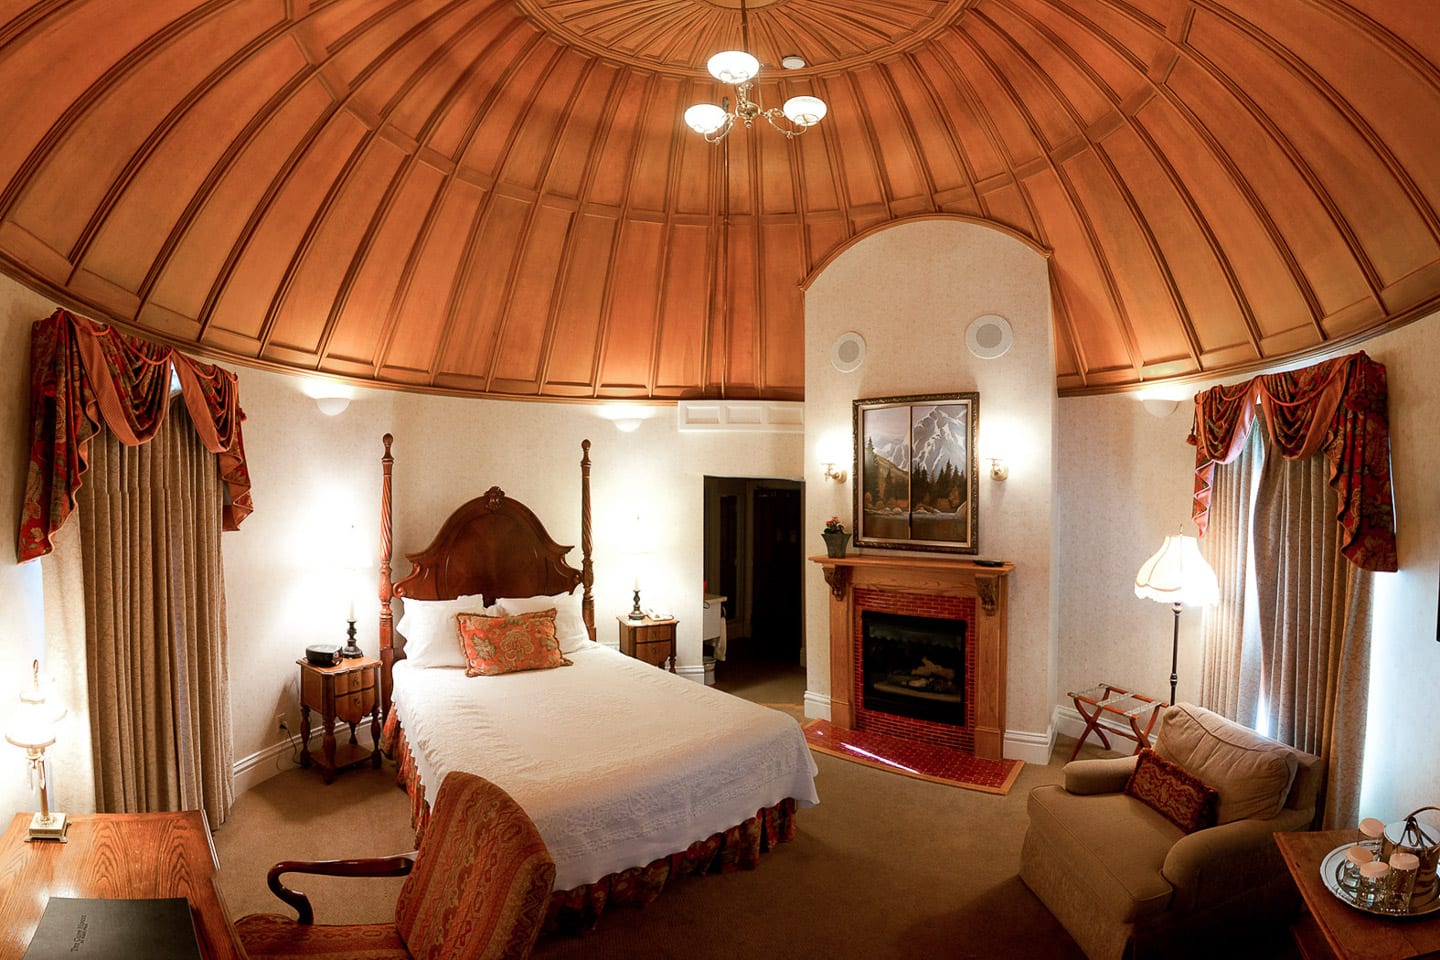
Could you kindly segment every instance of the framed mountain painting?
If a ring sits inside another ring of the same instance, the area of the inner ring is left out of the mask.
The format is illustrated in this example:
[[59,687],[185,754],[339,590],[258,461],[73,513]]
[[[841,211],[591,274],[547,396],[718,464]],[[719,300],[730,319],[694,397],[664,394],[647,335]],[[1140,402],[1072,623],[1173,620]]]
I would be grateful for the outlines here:
[[962,553],[978,553],[978,494],[976,440],[978,421],[978,393],[965,393],[855,400],[853,409],[856,464],[854,531],[856,546]]

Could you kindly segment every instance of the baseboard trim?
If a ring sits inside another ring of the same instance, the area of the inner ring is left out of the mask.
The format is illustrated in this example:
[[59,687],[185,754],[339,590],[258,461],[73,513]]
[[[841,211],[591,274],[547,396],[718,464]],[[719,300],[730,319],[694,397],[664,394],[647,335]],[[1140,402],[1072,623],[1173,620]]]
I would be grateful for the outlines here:
[[1003,757],[1043,766],[1049,762],[1055,739],[1055,725],[1053,721],[1044,732],[1016,730],[1006,730],[1003,745]]
[[820,719],[828,721],[831,719],[831,702],[828,696],[812,692],[807,690],[804,695],[804,716],[809,719]]
[[[291,757],[298,755],[299,739],[298,735],[291,740],[280,741],[236,761],[232,765],[234,794],[238,796],[285,770],[295,769],[300,765]],[[323,747],[323,730],[314,730],[311,735],[310,748],[312,753],[318,753]]]
[[703,684],[705,679],[705,669],[703,664],[697,665],[678,664],[675,669],[677,675]]

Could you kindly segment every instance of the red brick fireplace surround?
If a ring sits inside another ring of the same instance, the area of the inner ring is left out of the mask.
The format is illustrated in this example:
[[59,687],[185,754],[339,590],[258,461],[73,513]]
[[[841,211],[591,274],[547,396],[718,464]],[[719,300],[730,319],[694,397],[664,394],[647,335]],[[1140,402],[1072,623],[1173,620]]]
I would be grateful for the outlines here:
[[[873,731],[971,751],[980,758],[1002,759],[1005,722],[1006,653],[1008,614],[1008,577],[1014,565],[987,566],[957,558],[872,552],[837,558],[818,556],[809,559],[821,566],[830,589],[829,624],[831,674],[831,723],[838,727]],[[864,706],[859,664],[862,612],[869,610],[966,621],[965,727],[958,727],[868,710]]]

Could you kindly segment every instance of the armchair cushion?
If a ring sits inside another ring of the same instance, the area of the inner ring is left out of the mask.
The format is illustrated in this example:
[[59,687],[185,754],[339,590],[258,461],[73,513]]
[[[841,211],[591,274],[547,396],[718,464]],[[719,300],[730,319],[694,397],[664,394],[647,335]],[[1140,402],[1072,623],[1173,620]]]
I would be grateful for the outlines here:
[[1053,784],[1034,788],[1028,799],[1030,829],[1045,839],[1047,855],[1063,872],[1088,888],[1104,913],[1112,921],[1131,922],[1163,912],[1170,903],[1173,891],[1161,872],[1170,848],[1184,835],[1173,823],[1141,802],[1120,792],[1078,797]]
[[393,923],[369,924],[357,926],[340,926],[301,924],[287,917],[271,914],[251,914],[236,922],[236,929],[248,957],[269,960],[303,960],[307,958],[330,958],[334,960],[410,960],[410,954]]
[[1217,796],[1217,791],[1179,766],[1156,755],[1153,750],[1146,748],[1141,751],[1133,771],[1124,788],[1124,793],[1137,799],[1163,815],[1187,834],[1214,825]]
[[1219,794],[1216,823],[1224,824],[1243,819],[1270,819],[1277,815],[1285,803],[1298,766],[1296,751],[1227,720],[1208,710],[1188,704],[1177,704],[1166,709],[1154,750],[1159,756],[1180,766],[1216,790]]

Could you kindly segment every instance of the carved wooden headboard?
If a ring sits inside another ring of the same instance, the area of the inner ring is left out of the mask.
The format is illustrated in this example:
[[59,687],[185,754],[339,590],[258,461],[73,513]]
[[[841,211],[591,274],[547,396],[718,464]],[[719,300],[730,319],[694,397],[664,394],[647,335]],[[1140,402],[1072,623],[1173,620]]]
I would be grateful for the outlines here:
[[505,495],[498,486],[458,507],[442,525],[430,545],[420,552],[405,554],[412,564],[411,573],[396,583],[391,581],[393,436],[385,434],[382,460],[380,598],[379,627],[383,709],[387,715],[391,700],[393,663],[404,658],[404,639],[394,633],[391,606],[392,597],[434,600],[481,593],[488,604],[498,597],[522,597],[568,593],[583,586],[582,611],[591,639],[595,639],[591,520],[589,439],[582,441],[581,478],[581,568],[577,570],[564,559],[572,547],[555,543],[537,516],[524,504]]

